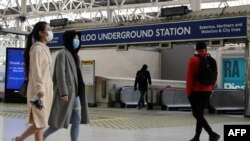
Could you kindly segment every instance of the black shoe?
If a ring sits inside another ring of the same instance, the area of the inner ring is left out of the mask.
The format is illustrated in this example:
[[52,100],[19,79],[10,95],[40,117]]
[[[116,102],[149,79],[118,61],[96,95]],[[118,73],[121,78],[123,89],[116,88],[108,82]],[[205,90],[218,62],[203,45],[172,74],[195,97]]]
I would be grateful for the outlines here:
[[213,133],[213,134],[209,136],[209,141],[218,141],[220,137],[221,136],[216,133]]
[[200,141],[199,138],[195,138],[195,137],[190,140],[191,141]]

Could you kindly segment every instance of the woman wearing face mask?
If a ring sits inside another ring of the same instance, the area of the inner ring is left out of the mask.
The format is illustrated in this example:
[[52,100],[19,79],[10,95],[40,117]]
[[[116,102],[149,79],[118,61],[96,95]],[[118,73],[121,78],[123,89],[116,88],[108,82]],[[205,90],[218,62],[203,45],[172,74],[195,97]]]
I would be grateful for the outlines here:
[[[24,54],[25,70],[27,74],[29,82],[28,83],[27,93],[28,115],[28,122],[30,125],[21,135],[12,139],[12,141],[24,141],[25,139],[33,134],[35,135],[35,141],[43,141],[43,128],[48,127],[48,120],[51,108],[53,96],[53,92],[52,73],[51,67],[52,61],[49,48],[46,45],[48,41],[52,40],[53,34],[51,30],[49,25],[45,22],[39,22],[34,25],[33,31],[28,35]],[[40,109],[30,103],[34,97],[41,100],[42,108]]]
[[80,62],[79,57],[77,54],[80,48],[80,42],[81,36],[79,32],[73,31],[66,31],[63,38],[64,40],[65,49],[62,49],[58,54],[55,61],[55,65],[53,77],[54,87],[54,98],[51,112],[49,120],[49,127],[44,133],[44,140],[51,134],[55,132],[60,128],[68,128],[69,124],[72,124],[70,133],[71,137],[71,141],[78,141],[79,129],[80,124],[86,124],[89,122],[88,115],[88,110],[85,93],[84,84],[81,73],[80,68]]

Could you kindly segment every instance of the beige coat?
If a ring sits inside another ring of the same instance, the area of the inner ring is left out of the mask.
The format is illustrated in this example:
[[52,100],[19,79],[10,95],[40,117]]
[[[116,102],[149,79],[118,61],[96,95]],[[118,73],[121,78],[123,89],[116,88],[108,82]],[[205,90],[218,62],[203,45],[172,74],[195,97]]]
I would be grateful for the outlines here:
[[[53,96],[53,91],[52,74],[51,76],[52,71],[51,67],[52,63],[52,61],[49,48],[44,44],[41,43],[41,42],[37,42],[32,45],[32,46],[30,50],[30,59],[29,76],[29,80],[27,92],[28,115],[28,122],[31,123],[35,123],[36,127],[39,128],[43,128],[48,126],[48,119],[51,109],[52,102]],[[42,110],[40,110],[32,106],[29,101],[33,96],[37,95],[39,91],[43,91],[45,95],[42,99],[42,100],[44,107]],[[32,121],[31,115],[33,116],[33,120]]]

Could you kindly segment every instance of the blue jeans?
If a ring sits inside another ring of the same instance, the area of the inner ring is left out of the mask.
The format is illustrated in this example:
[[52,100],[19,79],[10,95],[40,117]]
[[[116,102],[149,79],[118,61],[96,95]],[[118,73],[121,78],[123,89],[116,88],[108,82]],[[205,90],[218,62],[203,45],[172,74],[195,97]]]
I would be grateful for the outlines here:
[[[74,107],[71,117],[70,122],[72,123],[71,130],[71,141],[78,141],[79,131],[80,124],[81,120],[81,108],[79,96],[78,98],[77,96],[74,102]],[[43,136],[44,138],[44,140],[51,134],[57,131],[60,128],[50,127],[44,132]]]
[[145,95],[147,91],[145,90],[140,90],[140,98],[138,102],[137,106],[143,108],[141,107],[145,107]]

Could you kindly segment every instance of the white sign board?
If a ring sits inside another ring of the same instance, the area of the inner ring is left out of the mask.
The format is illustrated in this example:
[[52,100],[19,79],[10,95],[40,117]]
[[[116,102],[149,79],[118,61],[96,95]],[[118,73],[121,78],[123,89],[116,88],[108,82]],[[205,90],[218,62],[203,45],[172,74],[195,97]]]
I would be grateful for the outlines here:
[[85,85],[94,85],[95,67],[95,61],[93,60],[82,60],[81,63],[81,71],[82,75]]

